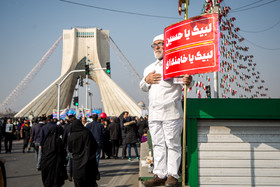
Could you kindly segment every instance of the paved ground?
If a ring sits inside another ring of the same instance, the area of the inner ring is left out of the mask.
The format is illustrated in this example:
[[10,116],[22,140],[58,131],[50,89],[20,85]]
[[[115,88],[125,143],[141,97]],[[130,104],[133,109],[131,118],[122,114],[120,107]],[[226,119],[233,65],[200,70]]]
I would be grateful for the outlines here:
[[[6,164],[5,164],[7,176],[7,181],[8,187],[43,187],[41,177],[41,173],[36,170],[35,157],[34,152],[28,153],[22,153],[22,141],[14,141],[13,144],[12,154],[7,154],[3,153],[4,147],[2,142],[2,154],[0,154],[0,159],[6,159]],[[100,159],[100,165],[99,169],[101,174],[101,178],[98,182],[98,186],[103,187],[105,186],[110,187],[138,187],[139,184],[138,179],[139,167],[139,163],[136,159],[131,162],[126,160],[116,159],[118,160],[110,159]],[[73,182],[65,181],[64,187],[74,187]],[[132,150],[132,155],[134,155],[134,150]]]

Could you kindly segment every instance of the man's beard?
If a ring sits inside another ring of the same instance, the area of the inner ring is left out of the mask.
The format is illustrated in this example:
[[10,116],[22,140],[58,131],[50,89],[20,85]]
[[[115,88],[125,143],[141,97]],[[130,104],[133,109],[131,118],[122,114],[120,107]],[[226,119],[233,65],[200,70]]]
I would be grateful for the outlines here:
[[[161,60],[163,59],[163,50],[156,50],[155,52],[154,50],[154,55],[156,59]],[[159,52],[161,53],[156,53]]]

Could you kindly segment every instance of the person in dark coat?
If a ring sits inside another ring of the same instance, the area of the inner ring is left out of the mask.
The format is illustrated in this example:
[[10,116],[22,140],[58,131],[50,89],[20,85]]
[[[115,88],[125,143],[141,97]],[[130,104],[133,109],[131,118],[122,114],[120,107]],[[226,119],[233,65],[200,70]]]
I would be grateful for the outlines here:
[[126,136],[126,140],[125,140],[127,144],[129,157],[128,161],[131,161],[131,147],[134,147],[135,152],[136,156],[136,159],[139,160],[139,157],[137,148],[136,144],[138,140],[138,130],[136,125],[136,121],[132,120],[133,121],[128,120],[129,122],[124,123],[124,129]]
[[11,118],[8,118],[6,123],[4,123],[3,128],[5,140],[5,147],[6,153],[11,153],[14,136],[15,128]]
[[96,156],[97,144],[90,131],[86,128],[83,125],[79,120],[76,119],[72,121],[71,126],[70,135],[68,138],[68,150],[72,153],[73,161],[73,175],[75,187],[92,187],[97,186],[96,182],[96,178],[98,171],[96,160]]
[[98,116],[95,114],[93,114],[92,117],[93,117],[93,121],[92,122],[87,124],[86,128],[89,129],[92,134],[98,145],[98,147],[96,153],[96,158],[97,166],[99,166],[99,164],[101,149],[103,148],[104,144],[104,137],[106,132],[105,131],[104,126],[100,123],[97,122]]
[[41,134],[42,141],[40,142],[40,146],[42,151],[41,164],[41,171],[42,179],[44,187],[60,187],[64,184],[64,180],[67,178],[66,167],[65,169],[66,158],[66,154],[62,141],[60,137],[60,133],[55,121],[55,120],[52,119],[52,115],[48,116],[48,123],[42,127]]
[[70,137],[71,126],[71,122],[77,119],[76,118],[74,115],[71,115],[67,117],[70,119],[66,119],[63,127],[64,129],[63,133],[62,140],[64,147],[65,151],[66,149],[67,158],[66,162],[67,162],[66,166],[68,178],[69,181],[72,181],[73,171],[72,157],[72,153],[70,152],[69,151],[67,143],[68,139],[69,135]]
[[16,139],[19,140],[21,139],[20,134],[21,127],[23,124],[23,119],[22,118],[18,118],[18,122],[17,120],[15,128],[16,129],[15,133],[16,135]]
[[122,159],[126,159],[127,157],[126,158],[127,148],[127,144],[125,140],[126,140],[126,135],[124,129],[124,123],[129,121],[127,120],[131,118],[129,118],[129,113],[128,111],[124,111],[119,117],[120,121],[121,134],[122,138],[121,139],[122,143],[121,141],[122,147]]
[[32,127],[31,142],[35,143],[34,144],[35,156],[36,162],[36,166],[37,170],[41,170],[41,166],[40,165],[41,161],[41,157],[42,153],[40,148],[40,139],[41,131],[43,126],[46,122],[46,117],[39,117],[38,119],[38,123],[37,123]]
[[143,117],[139,117],[141,118],[137,121],[138,133],[140,139],[144,133],[144,129],[147,128],[148,128],[148,126],[146,121]]
[[107,155],[106,159],[110,159],[112,155],[112,145],[110,139],[110,134],[108,130],[108,128],[110,124],[110,123],[109,119],[104,119],[102,122],[103,127],[104,125],[105,134],[103,138],[104,145],[102,151],[102,156],[101,158],[105,159],[105,154]]
[[30,146],[27,145],[30,143],[31,131],[30,122],[28,120],[24,120],[24,124],[22,125],[21,132],[21,137],[23,140],[23,145],[22,152],[25,153],[25,149],[28,148],[28,153],[30,150]]
[[1,159],[0,162],[0,186],[3,187],[7,187],[7,180],[6,173],[5,164],[6,160],[5,159]]
[[118,118],[116,117],[112,117],[111,120],[111,122],[109,126],[108,125],[108,129],[110,136],[110,138],[112,146],[112,154],[115,160],[116,159],[118,158],[119,145],[121,138],[121,133],[120,124],[119,124],[120,122]]

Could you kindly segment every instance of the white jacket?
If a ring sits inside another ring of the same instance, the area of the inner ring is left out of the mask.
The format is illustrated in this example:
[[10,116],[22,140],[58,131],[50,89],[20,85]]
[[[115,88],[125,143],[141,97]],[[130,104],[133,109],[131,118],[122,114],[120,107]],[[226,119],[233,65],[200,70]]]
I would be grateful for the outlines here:
[[149,93],[149,121],[160,121],[178,119],[183,117],[182,102],[181,103],[182,95],[182,84],[174,84],[172,79],[165,80],[161,80],[159,84],[149,84],[145,81],[145,77],[152,71],[156,70],[156,73],[163,75],[163,60],[158,60],[145,68],[144,73],[144,77],[140,83],[140,88],[144,91]]

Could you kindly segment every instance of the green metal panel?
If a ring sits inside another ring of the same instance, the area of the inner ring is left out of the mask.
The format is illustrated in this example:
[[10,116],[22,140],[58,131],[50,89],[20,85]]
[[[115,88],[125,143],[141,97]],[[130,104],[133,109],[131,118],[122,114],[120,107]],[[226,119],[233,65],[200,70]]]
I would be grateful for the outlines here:
[[280,119],[280,99],[187,99],[187,118],[205,118],[212,119],[210,118],[221,119]]
[[197,119],[192,119],[188,118],[187,121],[187,161],[188,171],[186,172],[188,175],[187,180],[188,178],[188,185],[192,187],[197,186],[198,186],[198,164],[197,137]]
[[199,178],[198,177],[198,162],[197,127],[197,121],[200,119],[258,119],[271,120],[280,119],[280,99],[187,99],[187,163],[188,185],[191,187],[198,187]]

